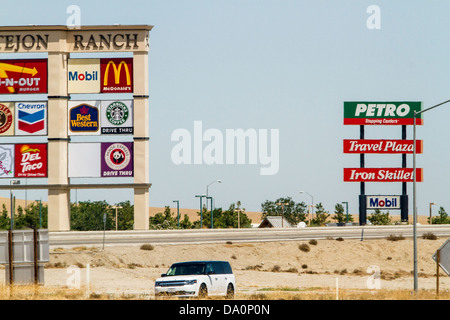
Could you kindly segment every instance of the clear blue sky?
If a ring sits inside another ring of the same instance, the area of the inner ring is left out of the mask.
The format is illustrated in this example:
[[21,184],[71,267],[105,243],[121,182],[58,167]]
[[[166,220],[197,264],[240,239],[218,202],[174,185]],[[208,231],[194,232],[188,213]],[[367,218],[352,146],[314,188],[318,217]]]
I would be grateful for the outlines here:
[[[343,126],[343,101],[422,101],[425,108],[450,99],[450,25],[448,21],[449,1],[406,1],[234,0],[200,0],[112,1],[24,1],[3,3],[0,15],[2,25],[66,25],[66,8],[73,3],[81,7],[81,25],[136,24],[155,25],[150,34],[149,72],[150,114],[150,206],[174,205],[173,200],[180,200],[181,207],[196,208],[200,205],[194,195],[206,192],[206,184],[221,178],[224,183],[211,185],[209,192],[216,200],[216,207],[226,207],[239,200],[248,211],[258,211],[263,201],[291,195],[294,201],[311,202],[309,195],[297,193],[302,189],[313,195],[315,203],[322,202],[327,210],[333,213],[336,202],[349,201],[350,213],[358,212],[359,183],[343,183],[343,167],[359,167],[359,156],[342,154],[342,140],[359,137],[359,126]],[[194,121],[202,121],[203,130],[216,129],[225,134],[226,129],[279,129],[279,170],[276,175],[260,176],[260,165],[174,165],[170,154],[176,142],[171,141],[171,134],[182,127],[193,133]],[[424,114],[425,125],[418,128],[417,137],[424,140],[424,154],[417,157],[417,167],[424,168],[424,182],[417,185],[419,214],[428,214],[428,203],[435,203],[450,210],[450,157],[448,121],[450,114],[450,104]],[[78,191],[78,200],[104,200],[115,202],[132,199],[132,192],[114,193]],[[368,155],[365,167],[401,167],[401,155]],[[366,194],[401,194],[401,183],[366,183]],[[365,129],[367,138],[401,138],[401,127],[388,128],[378,126]],[[369,30],[366,25],[368,7],[374,3],[381,9],[381,30]],[[407,185],[412,213],[412,184]],[[408,156],[408,166],[412,168],[412,156]],[[412,128],[408,128],[408,137],[412,138]],[[47,197],[43,193],[29,197]]]

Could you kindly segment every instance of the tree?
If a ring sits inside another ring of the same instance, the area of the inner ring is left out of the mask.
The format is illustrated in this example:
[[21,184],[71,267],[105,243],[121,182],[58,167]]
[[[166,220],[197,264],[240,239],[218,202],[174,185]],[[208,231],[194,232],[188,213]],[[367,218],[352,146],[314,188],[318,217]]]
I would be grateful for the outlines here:
[[[71,230],[83,231],[96,230],[104,230],[103,215],[106,212],[106,218],[105,229],[110,230],[115,229],[115,223],[112,217],[113,215],[113,211],[110,206],[106,201],[88,201],[84,202],[78,202],[78,204],[71,204]],[[115,217],[115,210],[114,215]]]
[[392,221],[389,215],[389,212],[384,213],[379,209],[375,209],[374,214],[373,212],[369,218],[369,221],[374,225],[388,225],[392,223]]
[[156,213],[154,217],[150,217],[150,222],[149,220],[150,228],[153,229],[173,229],[177,228],[177,219],[171,215],[173,215],[173,214],[170,209],[170,206],[165,206],[165,209],[163,213]]
[[[339,223],[343,223],[347,222],[347,216],[348,215],[344,214],[344,208],[342,204],[337,203],[335,206],[335,216],[332,218],[335,220]],[[353,217],[349,215],[348,217],[348,221],[351,222],[353,222]]]
[[[117,229],[120,230],[133,230],[134,220],[134,205],[131,204],[129,200],[122,202],[116,204],[115,206],[118,207],[117,212]],[[113,219],[115,225],[115,210],[117,209],[111,208],[112,209],[112,213],[114,217]]]
[[450,224],[450,218],[443,207],[440,207],[439,211],[438,212],[439,217],[432,217],[432,224]]
[[323,203],[318,203],[315,207],[315,217],[312,219],[311,224],[317,225],[321,225],[325,224],[326,221],[330,215],[324,208],[322,204]]
[[[235,208],[238,204],[240,207],[240,202],[235,203],[237,204],[232,203],[226,211],[221,208],[215,208],[212,213],[213,215],[213,228],[238,228],[239,225],[242,228],[247,228],[251,227],[251,221],[245,213],[245,208]],[[210,228],[211,226],[211,211],[207,212],[204,208],[203,215],[203,226]],[[199,227],[199,220],[193,223],[197,227]],[[238,217],[240,222],[238,225]]]
[[10,218],[9,218],[7,209],[5,204],[3,204],[2,209],[2,211],[0,215],[0,230],[9,230],[10,228]]
[[[295,203],[290,196],[285,198],[279,198],[275,201],[271,201],[267,200],[261,204],[262,219],[268,216],[284,216],[290,224],[295,225],[302,221],[306,221],[306,211],[307,205],[303,202]],[[276,203],[289,203],[283,207]]]

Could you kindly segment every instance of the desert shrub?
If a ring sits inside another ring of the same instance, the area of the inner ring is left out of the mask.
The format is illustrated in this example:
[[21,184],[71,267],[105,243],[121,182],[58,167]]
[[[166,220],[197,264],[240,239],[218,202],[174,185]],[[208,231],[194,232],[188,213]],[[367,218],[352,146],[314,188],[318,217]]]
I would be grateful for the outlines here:
[[395,241],[404,240],[405,238],[401,235],[394,235],[392,234],[387,237],[385,238],[390,241]]
[[310,248],[308,244],[300,244],[298,248],[302,251],[305,252],[309,252],[310,250]]
[[426,232],[428,233],[424,233],[422,236],[423,239],[430,240],[437,240],[437,236],[434,233],[430,232]]
[[318,241],[313,239],[309,241],[309,244],[312,245],[317,245],[318,242],[316,242]]
[[145,250],[149,251],[154,250],[154,246],[150,244],[143,244],[140,248],[141,250]]

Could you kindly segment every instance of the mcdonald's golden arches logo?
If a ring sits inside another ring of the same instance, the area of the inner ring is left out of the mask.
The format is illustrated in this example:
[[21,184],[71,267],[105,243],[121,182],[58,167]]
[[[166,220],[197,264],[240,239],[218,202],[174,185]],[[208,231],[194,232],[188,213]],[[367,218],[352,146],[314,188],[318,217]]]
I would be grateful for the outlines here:
[[113,58],[109,59],[100,59],[101,87],[101,93],[133,93],[133,58]]

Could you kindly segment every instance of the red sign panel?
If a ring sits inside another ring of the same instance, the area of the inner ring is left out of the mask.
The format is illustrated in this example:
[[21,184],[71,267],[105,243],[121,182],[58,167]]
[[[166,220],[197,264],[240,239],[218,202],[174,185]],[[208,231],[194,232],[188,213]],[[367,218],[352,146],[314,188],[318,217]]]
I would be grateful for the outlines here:
[[[373,153],[386,154],[412,154],[414,150],[413,149],[414,140],[373,140],[365,139],[361,140],[355,139],[343,139],[343,145],[344,153],[359,154]],[[416,153],[420,155],[423,151],[423,140],[416,140]]]
[[[413,182],[413,168],[344,168],[344,182]],[[416,168],[416,182],[423,182],[423,168]]]
[[19,60],[0,60],[0,94],[30,94],[47,93],[47,59],[23,59]]
[[133,58],[111,58],[109,59],[105,58],[100,60],[100,89],[101,93],[133,93]]
[[15,144],[15,177],[33,178],[40,178],[47,177],[47,144]]

